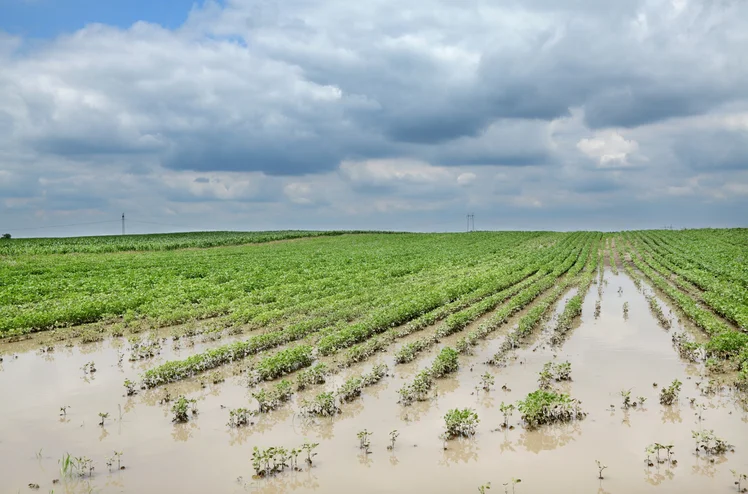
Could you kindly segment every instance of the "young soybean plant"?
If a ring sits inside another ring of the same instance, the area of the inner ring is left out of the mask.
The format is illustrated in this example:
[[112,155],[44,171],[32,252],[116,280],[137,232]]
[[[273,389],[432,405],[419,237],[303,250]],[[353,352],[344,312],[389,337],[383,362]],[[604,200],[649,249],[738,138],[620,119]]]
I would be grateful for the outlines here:
[[360,449],[364,450],[366,454],[370,454],[370,442],[369,438],[373,434],[365,429],[356,434],[359,440],[359,445]]
[[396,440],[400,433],[396,430],[394,430],[389,433],[391,444],[386,448],[389,450],[394,450]]

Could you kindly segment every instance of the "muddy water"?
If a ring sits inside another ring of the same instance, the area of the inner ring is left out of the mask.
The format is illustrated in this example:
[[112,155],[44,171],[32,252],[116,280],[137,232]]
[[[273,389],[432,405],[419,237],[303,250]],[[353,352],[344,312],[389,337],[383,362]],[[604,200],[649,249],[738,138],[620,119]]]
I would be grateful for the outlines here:
[[[473,357],[461,357],[462,368],[456,377],[438,381],[440,395],[434,400],[403,407],[397,403],[397,390],[419,369],[431,364],[438,347],[408,365],[394,366],[388,354],[335,376],[327,385],[310,390],[280,410],[258,418],[254,426],[237,430],[227,428],[228,407],[255,406],[241,376],[228,376],[226,382],[201,388],[195,380],[168,388],[172,394],[185,393],[198,400],[199,415],[185,425],[172,425],[169,406],[159,404],[164,388],[125,398],[122,383],[125,378],[136,379],[145,363],[118,365],[118,348],[110,342],[38,355],[32,352],[6,357],[0,375],[0,492],[27,492],[29,483],[41,484],[41,492],[207,492],[415,492],[448,493],[475,492],[480,484],[490,481],[494,492],[503,492],[501,484],[515,477],[523,480],[516,487],[516,493],[734,492],[730,468],[748,472],[748,414],[733,405],[731,396],[702,397],[697,389],[701,368],[680,360],[670,343],[670,335],[651,317],[644,297],[624,274],[616,276],[607,271],[599,319],[593,316],[598,293],[594,286],[585,299],[582,321],[559,350],[547,345],[548,332],[540,333],[532,345],[517,351],[508,368],[495,368],[483,364],[496,350],[510,323],[478,347]],[[572,363],[573,382],[561,386],[581,401],[588,416],[582,421],[530,431],[521,428],[517,414],[511,420],[516,429],[493,432],[503,420],[496,405],[517,400],[536,388],[537,371],[554,356]],[[298,400],[338,385],[351,373],[358,373],[379,362],[388,363],[395,374],[365,391],[362,399],[343,406],[343,414],[331,420],[309,420],[298,415]],[[268,480],[252,481],[251,453],[253,446],[298,446],[307,439],[320,443],[314,467],[300,472],[288,472]],[[475,439],[449,442],[445,451],[439,438],[446,410],[457,407],[475,407],[481,420]],[[693,455],[691,429],[709,428],[736,445],[736,451],[710,461]],[[60,477],[57,461],[65,452],[93,459],[96,468],[89,480],[51,482]],[[676,467],[645,467],[644,447],[655,441],[675,443]],[[679,405],[665,408],[658,403],[659,388],[676,378],[684,382]],[[633,396],[647,396],[644,408],[621,410],[619,390],[631,388]],[[360,453],[356,433],[365,428],[373,432],[371,455]],[[488,393],[474,391],[486,369],[497,377],[495,389]],[[122,451],[125,470],[109,472],[104,461],[116,450]],[[394,428],[401,432],[393,452],[387,451],[387,434]],[[687,397],[707,406],[700,423]],[[86,376],[80,368],[91,359],[97,363],[97,373]],[[603,482],[597,479],[596,458],[608,465]],[[98,425],[98,412],[109,412],[104,428]],[[62,405],[70,405],[66,418],[58,413]],[[628,319],[623,318],[623,302],[629,302]]]

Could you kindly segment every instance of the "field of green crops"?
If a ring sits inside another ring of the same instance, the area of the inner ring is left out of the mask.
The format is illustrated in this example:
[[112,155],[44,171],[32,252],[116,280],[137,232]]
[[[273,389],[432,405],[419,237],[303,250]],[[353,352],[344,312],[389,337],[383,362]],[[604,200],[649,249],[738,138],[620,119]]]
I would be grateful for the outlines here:
[[[745,360],[748,317],[748,233],[737,230],[641,231],[618,234],[531,232],[477,232],[469,234],[402,234],[319,232],[202,233],[88,238],[3,240],[0,244],[0,333],[4,337],[99,322],[98,331],[130,325],[161,327],[209,319],[212,330],[231,328],[238,332],[267,329],[228,348],[216,348],[210,364],[197,364],[200,369],[314,335],[315,349],[325,355],[368,342],[395,326],[427,324],[444,318],[449,332],[457,330],[502,303],[528,305],[552,287],[578,284],[578,274],[585,266],[595,270],[603,251],[628,259],[630,264],[670,297],[691,320],[713,339],[730,347],[713,353]],[[193,365],[175,364],[178,376],[194,373]],[[303,242],[270,242],[312,236]],[[149,376],[149,383],[175,379]]]
[[[231,448],[250,440],[235,477],[248,474],[250,453],[254,481],[237,480],[240,491],[264,485],[258,492],[314,491],[313,484],[293,484],[285,473],[293,454],[279,444],[301,445],[308,436],[327,444],[326,455],[339,455],[319,469],[326,486],[348,486],[335,469],[349,461],[348,442],[355,426],[364,464],[368,466],[370,427],[379,426],[378,439],[389,433],[391,452],[400,433],[425,445],[409,452],[471,458],[477,434],[491,453],[479,470],[493,476],[499,439],[502,458],[518,470],[545,457],[544,469],[567,464],[557,456],[536,455],[572,443],[586,414],[587,444],[567,455],[577,457],[597,450],[619,462],[620,492],[639,492],[643,464],[648,486],[658,485],[681,460],[684,470],[698,472],[700,458],[670,460],[672,445],[657,442],[674,434],[679,451],[695,437],[707,453],[729,451],[701,423],[703,413],[730,425],[728,432],[745,429],[737,413],[748,408],[748,229],[612,232],[480,232],[444,234],[353,232],[227,232],[86,238],[0,240],[0,393],[17,394],[0,408],[9,418],[1,429],[0,453],[27,443],[27,436],[15,436],[10,423],[26,420],[36,442],[38,467],[17,460],[24,475],[47,475],[46,442],[50,440],[74,474],[62,472],[68,492],[89,492],[104,475],[92,474],[88,456],[66,457],[68,444],[103,461],[102,443],[116,452],[125,444],[139,473],[127,477],[142,490],[150,488],[173,459],[179,470],[200,448],[213,448],[203,461],[217,472],[209,482],[223,482],[234,451],[217,439],[226,427]],[[98,412],[97,439],[77,440]],[[107,425],[117,410],[120,432],[108,439]],[[683,492],[692,480],[681,477],[666,492]],[[418,457],[409,463],[428,470],[434,461]],[[629,434],[631,421],[646,421],[637,434]],[[180,485],[183,491],[199,480],[188,474]],[[276,475],[288,484],[256,484]],[[447,428],[441,436],[432,429],[443,417]],[[727,470],[708,473],[726,483]],[[662,413],[647,414],[647,398]],[[198,449],[183,445],[195,433]],[[479,434],[477,409],[487,423]],[[531,450],[532,456],[514,455],[515,448]],[[164,417],[172,435],[161,436]],[[317,470],[310,458],[304,473]],[[402,482],[414,478],[403,468]],[[143,451],[146,442],[159,457]],[[371,414],[360,405],[365,395]],[[18,474],[13,484],[27,485]],[[108,458],[109,482],[114,460]],[[316,443],[304,442],[309,454]]]

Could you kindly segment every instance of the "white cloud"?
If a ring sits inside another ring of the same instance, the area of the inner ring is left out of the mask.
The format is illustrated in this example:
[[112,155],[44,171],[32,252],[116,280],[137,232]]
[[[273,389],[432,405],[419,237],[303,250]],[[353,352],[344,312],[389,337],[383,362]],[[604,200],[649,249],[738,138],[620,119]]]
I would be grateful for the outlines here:
[[597,132],[595,137],[581,139],[577,144],[577,148],[586,155],[597,160],[599,167],[604,168],[624,166],[630,166],[628,158],[639,150],[639,145],[637,141],[625,139],[619,132],[612,130],[607,131]]

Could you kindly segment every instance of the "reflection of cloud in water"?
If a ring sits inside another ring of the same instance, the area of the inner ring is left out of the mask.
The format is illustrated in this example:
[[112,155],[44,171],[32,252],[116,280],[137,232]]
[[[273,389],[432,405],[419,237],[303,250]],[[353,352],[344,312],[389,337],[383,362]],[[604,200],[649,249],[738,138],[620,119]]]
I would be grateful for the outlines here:
[[450,464],[465,463],[478,460],[478,453],[479,449],[474,439],[458,438],[448,441],[447,442],[447,449],[443,451],[442,457],[438,463],[441,466],[449,466]]
[[568,423],[549,425],[543,426],[534,430],[530,430],[524,429],[517,443],[518,446],[522,446],[528,451],[535,453],[551,450],[561,447],[576,439],[576,436],[581,436],[581,428],[578,421]]

